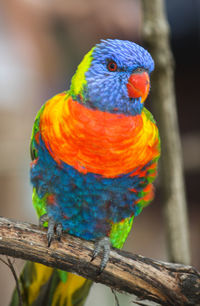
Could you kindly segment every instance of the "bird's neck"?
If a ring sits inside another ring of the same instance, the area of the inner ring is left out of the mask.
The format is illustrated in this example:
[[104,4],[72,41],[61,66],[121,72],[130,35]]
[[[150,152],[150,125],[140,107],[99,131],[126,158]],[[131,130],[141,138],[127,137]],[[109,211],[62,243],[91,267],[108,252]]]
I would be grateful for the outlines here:
[[92,60],[92,55],[95,48],[94,46],[84,57],[80,64],[79,64],[75,73],[72,79],[70,87],[70,93],[72,96],[76,96],[78,97],[81,95],[83,95],[84,87],[86,86],[87,82],[85,76],[85,74],[88,70],[91,64]]

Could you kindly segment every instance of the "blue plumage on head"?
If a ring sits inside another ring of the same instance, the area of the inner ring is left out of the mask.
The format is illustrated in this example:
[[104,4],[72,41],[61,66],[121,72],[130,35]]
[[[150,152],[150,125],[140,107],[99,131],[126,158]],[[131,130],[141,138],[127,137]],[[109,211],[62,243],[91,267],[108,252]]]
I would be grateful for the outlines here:
[[[87,106],[94,109],[98,109],[102,111],[107,111],[113,113],[121,113],[129,115],[135,115],[140,114],[143,106],[141,102],[141,98],[130,98],[127,89],[127,83],[130,76],[136,69],[141,68],[145,70],[150,74],[154,68],[154,62],[148,51],[135,43],[128,41],[113,39],[101,40],[101,42],[94,47],[91,64],[85,75],[87,83],[84,90],[84,99]],[[117,69],[111,72],[108,68],[108,64],[113,61],[116,65]]]
[[126,70],[131,72],[139,67],[146,69],[150,74],[154,69],[154,62],[149,52],[139,45],[133,42],[125,40],[111,39],[101,40],[101,43],[96,45],[96,47],[93,53],[93,57],[97,59],[98,58],[106,62],[109,56],[117,62],[119,69]]

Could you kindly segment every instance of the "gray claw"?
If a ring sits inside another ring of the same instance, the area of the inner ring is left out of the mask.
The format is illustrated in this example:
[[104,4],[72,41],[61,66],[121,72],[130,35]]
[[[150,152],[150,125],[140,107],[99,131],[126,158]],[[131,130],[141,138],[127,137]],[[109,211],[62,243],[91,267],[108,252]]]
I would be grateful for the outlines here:
[[49,215],[45,214],[41,216],[39,220],[39,226],[42,227],[44,222],[48,222],[48,229],[47,234],[48,246],[49,248],[54,236],[54,232],[56,232],[57,238],[59,242],[61,240],[62,232],[62,224],[60,223],[56,223],[54,219],[52,217],[48,217],[48,216]]
[[103,248],[103,255],[101,261],[99,273],[101,273],[104,269],[105,268],[107,263],[109,259],[110,251],[110,239],[108,237],[104,237],[99,240],[95,242],[94,252],[93,250],[93,252],[91,261],[93,261],[101,251]]
[[48,225],[47,238],[48,242],[48,246],[49,248],[54,235],[54,228],[56,224],[54,220],[51,218],[49,218]]
[[62,233],[62,225],[63,224],[59,223],[57,224],[56,225],[56,232],[58,241],[62,240],[61,239]]

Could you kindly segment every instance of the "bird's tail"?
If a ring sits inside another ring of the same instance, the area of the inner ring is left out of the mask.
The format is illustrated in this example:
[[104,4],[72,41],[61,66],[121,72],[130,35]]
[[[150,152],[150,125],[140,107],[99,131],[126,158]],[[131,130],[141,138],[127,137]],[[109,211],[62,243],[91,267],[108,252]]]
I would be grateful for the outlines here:
[[[58,270],[45,266],[41,264],[31,262],[27,262],[21,274],[19,282],[20,292],[21,297],[23,306],[83,306],[86,299],[93,281],[91,281],[86,279],[80,276],[70,273],[64,271]],[[11,301],[10,306],[16,306],[20,305],[19,300],[19,295],[16,288]]]

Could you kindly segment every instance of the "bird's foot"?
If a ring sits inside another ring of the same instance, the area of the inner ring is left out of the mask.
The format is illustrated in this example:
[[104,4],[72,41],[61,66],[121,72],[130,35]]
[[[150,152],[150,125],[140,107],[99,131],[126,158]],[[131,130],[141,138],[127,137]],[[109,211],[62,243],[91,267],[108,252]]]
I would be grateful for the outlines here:
[[41,216],[39,220],[39,226],[42,226],[44,222],[48,222],[48,228],[47,235],[48,247],[50,247],[50,245],[53,239],[54,235],[55,232],[56,234],[58,242],[59,241],[61,240],[62,232],[62,224],[60,223],[56,223],[56,221],[51,217],[50,217],[46,214],[45,214]]
[[40,216],[39,221],[39,226],[42,227],[44,223],[49,221],[49,219],[48,214],[43,214],[45,215]]
[[103,250],[103,254],[101,260],[100,268],[99,270],[99,274],[102,273],[102,272],[106,266],[109,259],[110,253],[110,239],[107,237],[103,237],[95,242],[94,252],[93,250],[93,252],[91,261],[93,261],[98,255],[101,251],[102,250]]

